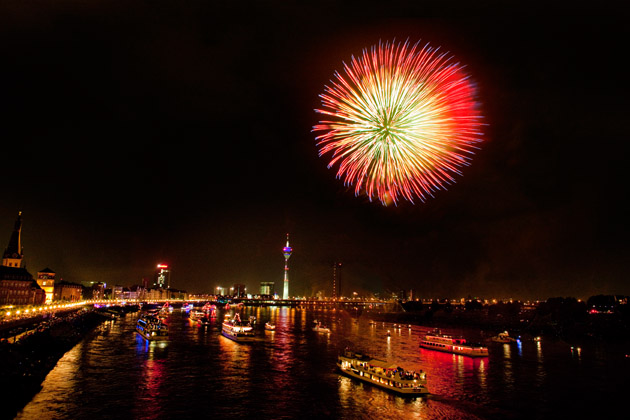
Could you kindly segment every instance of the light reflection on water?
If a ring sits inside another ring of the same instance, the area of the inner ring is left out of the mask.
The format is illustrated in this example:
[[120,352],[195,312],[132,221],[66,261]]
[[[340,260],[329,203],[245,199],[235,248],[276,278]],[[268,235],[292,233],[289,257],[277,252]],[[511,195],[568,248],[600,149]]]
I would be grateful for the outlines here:
[[[189,321],[185,315],[176,311],[169,318],[170,340],[165,343],[147,342],[134,332],[136,317],[132,315],[104,325],[65,355],[45,380],[43,389],[19,415],[19,419],[45,418],[56,419],[154,419],[256,416],[261,419],[306,418],[398,419],[402,418],[443,419],[493,419],[548,418],[560,413],[558,406],[578,414],[585,414],[588,400],[596,398],[614,408],[614,391],[623,388],[629,361],[618,357],[611,366],[612,353],[596,348],[570,348],[566,343],[523,341],[519,344],[489,343],[490,357],[474,358],[418,348],[419,339],[430,328],[378,322],[371,324],[367,318],[356,319],[341,311],[312,311],[296,308],[245,308],[241,318],[256,315],[259,341],[249,344],[237,343],[222,336],[218,330],[225,311],[220,310],[211,325],[203,327]],[[351,347],[408,369],[427,372],[429,397],[404,398],[341,375],[335,369],[336,355],[346,347]],[[332,329],[331,334],[318,334],[311,329],[315,318]],[[452,335],[464,334],[471,341],[478,341],[477,330],[443,330]],[[275,331],[264,331],[264,323],[270,320],[277,325]]]

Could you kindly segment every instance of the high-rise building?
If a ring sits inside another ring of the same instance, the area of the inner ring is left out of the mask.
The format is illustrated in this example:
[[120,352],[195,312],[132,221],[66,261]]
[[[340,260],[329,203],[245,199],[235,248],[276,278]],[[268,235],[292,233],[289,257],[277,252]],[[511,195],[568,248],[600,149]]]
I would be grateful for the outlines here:
[[342,263],[338,262],[333,262],[333,286],[332,295],[333,299],[338,299],[341,295],[341,273]]
[[266,295],[270,296],[274,294],[275,292],[274,288],[275,286],[275,282],[261,282],[260,285],[260,295]]
[[161,263],[157,265],[156,277],[155,275],[156,280],[154,286],[161,289],[166,289],[170,288],[170,267],[166,264]]
[[243,284],[234,284],[233,291],[233,296],[236,297],[245,297],[246,295],[246,286]]
[[288,274],[289,270],[288,265],[288,261],[292,253],[292,249],[289,244],[289,235],[287,232],[287,238],[286,245],[283,249],[283,255],[285,260],[284,275],[283,295],[283,299],[289,299],[289,276]]

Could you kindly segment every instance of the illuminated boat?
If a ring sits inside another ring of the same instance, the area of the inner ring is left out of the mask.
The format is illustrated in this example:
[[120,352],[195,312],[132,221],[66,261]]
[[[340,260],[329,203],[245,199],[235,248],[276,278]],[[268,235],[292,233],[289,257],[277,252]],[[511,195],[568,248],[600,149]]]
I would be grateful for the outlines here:
[[147,340],[152,341],[159,341],[168,340],[168,326],[163,323],[158,317],[149,315],[144,315],[138,319],[136,326],[136,332]]
[[189,316],[189,320],[200,325],[206,325],[210,323],[210,321],[207,313],[202,311],[196,311],[194,310],[190,312]]
[[511,337],[507,331],[504,331],[493,337],[490,339],[494,342],[505,343],[510,343],[518,341],[515,338]]
[[488,356],[488,348],[477,343],[468,343],[465,338],[452,336],[441,333],[439,329],[435,329],[434,331],[426,334],[424,338],[420,340],[420,347],[433,350],[475,357],[484,357]]
[[226,319],[222,324],[222,335],[235,341],[242,342],[253,341],[255,340],[255,336],[253,328],[250,323],[243,323],[240,318],[239,314],[237,314],[231,319]]
[[330,328],[326,327],[321,325],[321,322],[317,322],[317,323],[313,329],[313,331],[320,333],[329,333],[331,332]]
[[410,396],[428,394],[426,386],[427,381],[425,372],[417,372],[409,371],[390,363],[346,350],[343,354],[338,356],[337,365],[342,372],[348,376],[388,390],[400,394]]
[[265,329],[268,330],[275,330],[276,328],[276,326],[270,322],[267,322],[265,325]]

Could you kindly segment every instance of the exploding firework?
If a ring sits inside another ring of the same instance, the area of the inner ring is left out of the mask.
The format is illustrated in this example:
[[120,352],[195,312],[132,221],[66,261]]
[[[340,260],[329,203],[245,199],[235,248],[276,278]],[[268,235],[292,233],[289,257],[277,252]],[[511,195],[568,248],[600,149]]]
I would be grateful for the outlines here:
[[461,174],[459,168],[469,164],[477,143],[481,141],[481,117],[475,97],[475,85],[449,55],[427,45],[422,48],[407,42],[395,44],[386,42],[365,50],[359,58],[352,57],[349,65],[344,63],[345,77],[337,72],[331,83],[320,96],[323,108],[315,111],[330,118],[313,127],[313,131],[322,132],[316,138],[320,156],[331,152],[330,168],[338,164],[337,178],[342,178],[346,186],[354,185],[355,196],[364,193],[371,200],[376,197],[383,205],[405,199],[413,203],[415,198],[424,202],[426,198],[454,181],[453,174]]

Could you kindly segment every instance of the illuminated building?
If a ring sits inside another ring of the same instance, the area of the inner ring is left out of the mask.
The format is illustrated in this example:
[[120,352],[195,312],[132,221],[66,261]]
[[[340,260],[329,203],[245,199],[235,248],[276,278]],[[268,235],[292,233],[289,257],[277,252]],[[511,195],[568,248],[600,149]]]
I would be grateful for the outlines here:
[[45,291],[46,297],[45,303],[51,303],[53,300],[54,291],[55,275],[56,274],[52,269],[46,268],[37,273],[37,282],[40,287]]
[[161,263],[157,265],[156,280],[154,284],[156,286],[159,288],[166,289],[170,288],[170,270],[169,265]]
[[333,291],[332,295],[333,299],[338,299],[341,295],[341,273],[342,263],[336,262],[334,263],[333,264]]
[[292,249],[289,244],[289,235],[287,232],[287,238],[286,245],[283,249],[283,255],[285,260],[284,273],[283,297],[283,299],[289,299],[289,276],[288,274],[289,270],[288,265],[288,261],[292,253]]
[[23,265],[23,252],[21,242],[21,231],[22,223],[21,212],[19,212],[8,246],[3,254],[2,263],[0,267],[0,304],[15,305],[40,305],[44,303],[46,299],[46,294]]
[[82,300],[82,295],[83,287],[82,285],[64,281],[62,281],[54,285],[54,295],[53,300],[55,301],[76,302]]
[[81,284],[84,289],[84,299],[94,299],[98,300],[100,299],[104,299],[105,294],[106,284],[102,282],[88,281],[82,281]]
[[260,285],[260,295],[266,295],[270,296],[274,295],[275,291],[275,282],[261,282]]
[[91,288],[92,290],[92,294],[91,298],[94,299],[104,299],[105,295],[106,284],[102,282],[98,282],[98,283],[93,284]]
[[243,284],[234,284],[233,291],[233,296],[238,297],[245,297],[246,295],[246,286]]
[[123,297],[124,287],[120,285],[113,285],[112,287],[111,298],[115,300],[122,299]]

